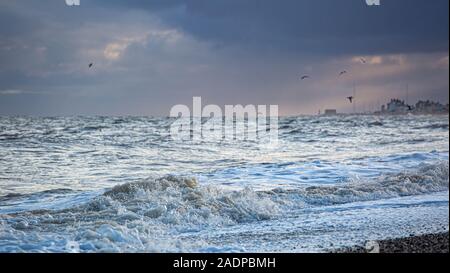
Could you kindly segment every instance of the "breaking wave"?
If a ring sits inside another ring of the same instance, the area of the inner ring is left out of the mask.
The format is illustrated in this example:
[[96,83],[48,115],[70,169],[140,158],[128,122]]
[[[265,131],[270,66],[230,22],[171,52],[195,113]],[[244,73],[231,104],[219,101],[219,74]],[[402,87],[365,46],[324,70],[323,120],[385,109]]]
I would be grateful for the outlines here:
[[204,224],[206,219],[213,219],[212,223],[227,224],[269,219],[281,210],[276,203],[266,196],[248,188],[240,191],[228,191],[212,186],[200,186],[195,178],[185,178],[173,176],[167,176],[162,178],[147,180],[142,182],[123,184],[105,192],[101,198],[110,198],[111,200],[120,202],[128,207],[135,213],[150,218],[159,218],[163,223],[176,224],[184,222],[189,222],[197,224]]
[[341,185],[329,186],[315,186],[297,190],[289,190],[277,189],[273,191],[280,195],[292,195],[296,196],[301,200],[310,205],[329,205],[363,201],[368,201],[424,194],[445,191],[449,189],[449,161],[432,165],[424,166],[413,172],[408,172],[385,176],[373,181],[362,181],[357,179]]
[[437,192],[447,191],[449,186],[449,164],[447,160],[434,165],[424,166],[416,171],[382,177],[373,181],[356,180],[339,185],[290,189],[276,189],[268,191],[255,191],[249,188],[231,191],[217,186],[200,185],[195,178],[169,176],[116,186],[86,202],[67,209],[59,210],[38,210],[0,215],[0,251],[15,252],[55,252],[64,251],[97,252],[128,252],[193,251],[202,249],[207,243],[191,239],[183,235],[213,227],[229,226],[249,222],[270,220],[288,214],[293,215],[305,208],[353,202],[383,199]]
[[367,201],[439,192],[448,190],[449,184],[449,161],[432,165],[424,166],[413,172],[407,172],[381,177],[374,181],[367,181],[356,179],[341,185],[325,186],[317,186],[294,189],[285,189],[279,188],[269,191],[255,191],[250,188],[237,191],[224,190],[216,186],[201,186],[196,179],[170,176],[117,186],[105,192],[100,198],[89,205],[90,207],[95,206],[100,199],[106,198],[123,204],[136,214],[151,218],[159,218],[165,223],[173,223],[190,222],[198,224],[204,224],[206,219],[215,219],[214,223],[227,224],[265,220],[278,216],[288,209],[322,205],[330,205],[362,201]]

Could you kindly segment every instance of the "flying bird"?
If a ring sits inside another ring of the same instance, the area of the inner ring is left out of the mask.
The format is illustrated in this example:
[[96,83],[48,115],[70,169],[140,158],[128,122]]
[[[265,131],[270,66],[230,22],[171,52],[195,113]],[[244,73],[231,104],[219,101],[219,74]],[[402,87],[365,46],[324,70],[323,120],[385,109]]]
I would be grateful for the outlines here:
[[341,76],[348,73],[346,72],[348,71],[343,70],[345,71],[341,71],[339,74],[339,76]]
[[309,79],[311,77],[307,75],[305,75],[301,77],[301,80]]
[[350,96],[346,98],[351,102],[349,103],[353,103],[354,97],[352,96]]
[[363,64],[366,64],[368,62],[363,58],[360,59]]
[[88,67],[91,68],[92,68],[93,64],[94,63],[90,63]]

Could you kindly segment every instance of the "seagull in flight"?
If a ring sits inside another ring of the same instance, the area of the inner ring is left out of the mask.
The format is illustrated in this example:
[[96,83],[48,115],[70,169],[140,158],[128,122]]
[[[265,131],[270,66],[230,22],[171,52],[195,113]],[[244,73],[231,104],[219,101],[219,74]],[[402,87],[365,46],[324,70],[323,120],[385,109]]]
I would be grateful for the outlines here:
[[93,64],[94,63],[90,63],[88,67],[91,68],[92,68]]
[[301,80],[309,79],[311,77],[307,75],[305,75],[301,77]]
[[342,75],[347,74],[347,71],[343,70],[345,71],[341,71],[339,74],[339,76],[344,76]]
[[364,64],[368,63],[367,62],[364,58],[360,58],[361,62]]
[[354,97],[352,96],[350,96],[346,98],[351,102],[349,103],[353,103]]

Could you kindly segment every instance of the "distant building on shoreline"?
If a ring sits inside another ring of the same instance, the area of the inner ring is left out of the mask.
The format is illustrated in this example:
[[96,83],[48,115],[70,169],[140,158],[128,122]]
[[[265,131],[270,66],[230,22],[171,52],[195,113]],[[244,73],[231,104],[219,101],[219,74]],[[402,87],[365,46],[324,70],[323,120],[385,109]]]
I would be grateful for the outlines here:
[[337,110],[333,109],[326,109],[324,113],[324,115],[328,116],[337,115]]
[[443,105],[443,104],[427,100],[428,101],[420,101],[415,105],[414,112],[427,114],[440,113],[449,113],[449,104]]
[[414,106],[406,104],[404,101],[397,99],[391,99],[391,101],[385,105],[384,104],[381,108],[380,114],[409,114],[407,113],[416,114],[449,114],[449,104],[444,105],[438,102],[430,101],[431,100],[417,102]]
[[406,113],[410,110],[411,106],[408,106],[405,102],[398,99],[391,99],[391,100],[387,105],[385,109],[386,112],[391,113],[395,113],[402,114]]

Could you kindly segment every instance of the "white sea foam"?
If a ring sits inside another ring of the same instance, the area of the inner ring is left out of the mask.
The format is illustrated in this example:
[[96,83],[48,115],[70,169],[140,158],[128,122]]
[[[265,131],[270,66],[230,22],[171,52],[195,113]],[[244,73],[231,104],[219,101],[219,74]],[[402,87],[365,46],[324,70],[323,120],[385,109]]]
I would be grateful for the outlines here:
[[16,252],[65,251],[95,252],[178,251],[192,251],[212,248],[206,240],[190,239],[184,235],[198,232],[248,223],[280,219],[300,213],[303,209],[354,202],[385,199],[448,191],[448,161],[431,166],[425,166],[412,173],[405,173],[384,177],[374,181],[353,181],[340,185],[317,187],[310,187],[288,190],[279,189],[259,192],[248,188],[236,191],[226,190],[220,187],[200,185],[194,178],[170,176],[117,186],[87,202],[68,209],[60,210],[38,210],[5,215],[0,215],[0,251]]
[[320,205],[327,205],[362,201],[366,201],[424,194],[449,190],[449,163],[447,161],[438,163],[434,165],[423,166],[416,171],[411,171],[393,175],[383,176],[375,180],[361,179],[356,179],[347,183],[342,183],[341,185],[308,187],[304,189],[296,190],[289,190],[277,189],[273,191],[279,194],[284,194],[298,196],[299,199],[309,204]]

